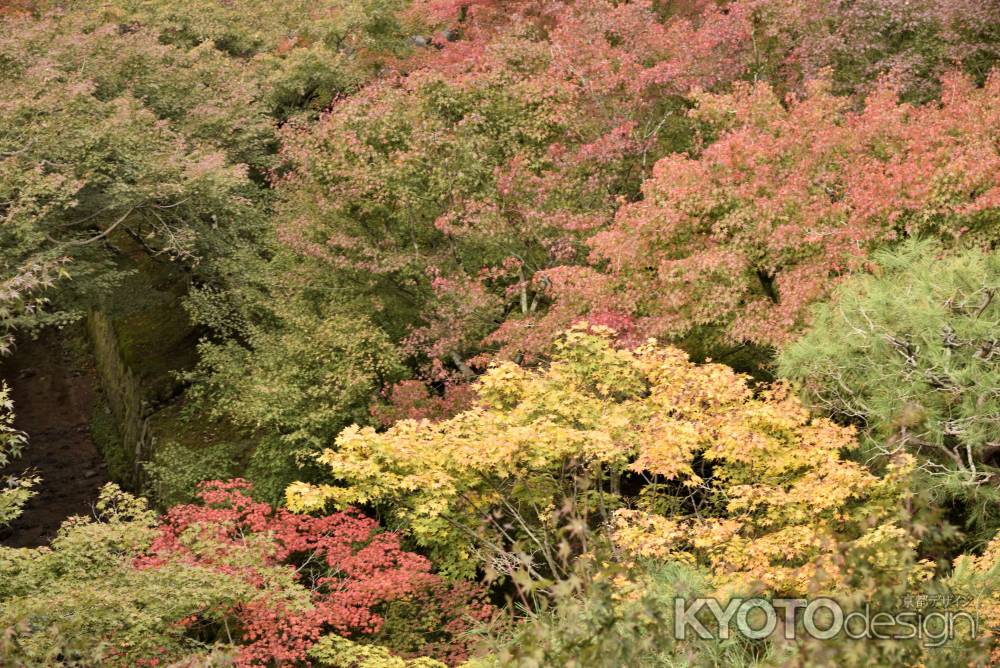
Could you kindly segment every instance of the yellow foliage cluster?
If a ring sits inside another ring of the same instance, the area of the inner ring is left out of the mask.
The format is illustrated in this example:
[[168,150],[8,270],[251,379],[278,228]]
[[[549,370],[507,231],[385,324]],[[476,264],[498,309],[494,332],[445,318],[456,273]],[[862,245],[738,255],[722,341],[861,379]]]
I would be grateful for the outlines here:
[[[497,544],[506,538],[481,523],[486,513],[509,512],[519,523],[510,530],[532,534],[531,520],[542,526],[569,497],[587,505],[593,519],[601,509],[618,548],[638,556],[679,559],[706,565],[723,580],[734,577],[757,581],[773,592],[803,592],[821,575],[836,583],[841,541],[857,539],[891,521],[908,464],[898,464],[882,479],[840,454],[856,446],[853,430],[814,418],[782,384],[752,389],[747,378],[718,363],[694,364],[683,351],[650,343],[633,350],[615,348],[607,331],[576,327],[560,337],[548,366],[534,371],[508,362],[493,367],[478,382],[479,405],[443,422],[403,420],[384,433],[352,426],[321,457],[337,484],[315,486],[299,483],[287,488],[288,507],[305,512],[325,505],[371,504],[380,508],[453,573],[471,572],[476,540]],[[640,481],[643,492],[632,499],[618,492],[624,480]],[[578,493],[581,474],[590,480],[587,494]],[[868,538],[890,540],[895,534],[883,531]]]
[[321,638],[310,650],[310,657],[318,662],[323,668],[446,668],[445,664],[427,657],[420,657],[413,659],[407,659],[394,655],[387,649],[378,645],[359,644],[341,636],[328,635]]
[[985,636],[991,647],[991,665],[1000,665],[1000,637],[997,632],[1000,628],[1000,533],[989,542],[981,555],[962,554],[955,560],[953,572],[946,582],[947,588],[950,592],[964,599],[966,610],[978,619],[979,629]]

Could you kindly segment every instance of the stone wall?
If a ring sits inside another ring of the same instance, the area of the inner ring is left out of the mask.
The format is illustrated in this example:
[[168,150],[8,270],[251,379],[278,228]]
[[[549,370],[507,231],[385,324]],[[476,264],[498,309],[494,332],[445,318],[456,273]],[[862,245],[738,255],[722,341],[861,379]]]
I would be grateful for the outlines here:
[[[154,440],[150,428],[150,418],[141,385],[136,375],[126,363],[113,322],[105,313],[95,310],[89,313],[86,323],[100,381],[108,407],[113,415],[118,434],[119,444],[105,444],[105,447],[121,447],[122,453],[116,453],[126,462],[125,473],[128,479],[119,481],[132,489],[140,489],[143,481],[143,463],[152,456]],[[105,458],[110,458],[109,453],[105,453]]]

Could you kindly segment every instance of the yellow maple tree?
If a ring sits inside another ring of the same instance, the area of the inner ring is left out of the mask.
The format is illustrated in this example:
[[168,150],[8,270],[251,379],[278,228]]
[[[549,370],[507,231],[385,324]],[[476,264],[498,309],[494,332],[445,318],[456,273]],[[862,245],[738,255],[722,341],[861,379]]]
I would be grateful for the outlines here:
[[478,404],[444,422],[402,420],[383,433],[357,426],[346,429],[319,459],[332,473],[331,485],[293,484],[286,492],[289,507],[301,511],[355,504],[374,506],[387,515],[389,523],[409,533],[448,572],[467,575],[503,550],[530,555],[560,523],[574,523],[560,550],[586,552],[586,532],[606,528],[621,554],[687,560],[707,567],[722,581],[751,579],[776,592],[804,592],[819,578],[835,584],[843,561],[838,555],[845,540],[905,542],[905,532],[890,530],[910,464],[900,459],[881,477],[841,455],[858,446],[853,430],[810,415],[783,383],[754,388],[746,377],[719,363],[693,364],[682,350],[651,342],[632,350],[615,347],[610,330],[580,325],[561,335],[546,366],[531,370],[506,361],[489,369],[477,383]]

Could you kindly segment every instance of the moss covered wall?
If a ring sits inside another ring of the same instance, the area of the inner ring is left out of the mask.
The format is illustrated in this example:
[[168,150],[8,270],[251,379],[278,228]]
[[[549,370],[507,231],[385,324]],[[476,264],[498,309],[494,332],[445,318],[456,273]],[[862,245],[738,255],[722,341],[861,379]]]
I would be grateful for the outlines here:
[[104,397],[105,406],[109,410],[114,422],[110,429],[106,427],[95,434],[98,446],[108,463],[112,476],[132,489],[139,489],[142,485],[142,463],[151,458],[154,440],[150,430],[150,422],[142,387],[136,375],[126,363],[113,322],[104,312],[93,310],[88,315],[87,328]]
[[[175,264],[154,259],[134,248],[121,258],[124,278],[87,317],[87,328],[102,389],[102,399],[91,425],[92,434],[107,463],[111,478],[135,492],[149,495],[158,507],[189,501],[199,480],[230,477],[242,473],[251,442],[229,425],[198,414],[193,420],[186,415],[184,388],[177,374],[190,369],[197,359],[198,334],[182,306],[191,277]],[[127,238],[120,243],[129,251]]]
[[197,333],[182,307],[191,276],[175,263],[151,257],[128,237],[120,236],[114,240],[120,252],[118,263],[122,279],[89,313],[86,323],[102,390],[102,402],[92,423],[93,436],[107,463],[112,478],[135,492],[144,491],[145,463],[153,459],[157,442],[156,414],[174,403],[182,389],[175,372],[189,368],[196,358]]

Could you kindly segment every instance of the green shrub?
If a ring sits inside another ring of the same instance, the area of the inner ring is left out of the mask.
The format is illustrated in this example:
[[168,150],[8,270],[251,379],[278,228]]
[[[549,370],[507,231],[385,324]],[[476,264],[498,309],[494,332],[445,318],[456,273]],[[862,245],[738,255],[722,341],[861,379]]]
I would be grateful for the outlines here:
[[277,295],[270,298],[276,321],[248,326],[241,340],[204,341],[199,345],[200,363],[187,377],[194,382],[187,396],[193,401],[188,410],[225,422],[257,443],[249,460],[246,475],[255,484],[255,496],[273,503],[281,499],[284,487],[297,479],[313,479],[298,468],[304,463],[314,463],[314,457],[305,456],[327,446],[341,429],[353,422],[371,422],[369,407],[373,394],[402,375],[400,355],[384,333],[367,318],[336,305],[321,313],[311,304]]
[[176,564],[144,570],[129,567],[133,559],[147,549],[156,535],[155,515],[146,508],[145,501],[127,495],[112,485],[105,488],[96,507],[100,522],[77,517],[66,522],[50,547],[31,550],[0,547],[0,641],[0,657],[4,666],[92,666],[109,665],[109,657],[200,654],[205,647],[181,621],[198,614],[205,625],[224,622],[224,611],[254,595],[253,586],[208,568]]
[[959,501],[971,525],[993,524],[999,516],[995,509],[1000,457],[1000,254],[971,250],[955,255],[943,255],[939,245],[929,242],[910,242],[898,249],[877,254],[873,273],[851,279],[840,286],[831,302],[815,308],[812,331],[780,353],[778,373],[799,383],[807,400],[815,407],[846,422],[859,425],[875,453],[888,456],[903,449],[917,455],[929,490],[938,490]]
[[[0,380],[0,467],[4,467],[20,455],[27,441],[26,435],[14,428],[13,402],[9,397],[9,391],[6,383]],[[19,516],[25,503],[36,494],[30,488],[39,481],[34,477],[29,475],[20,477],[9,476],[4,489],[0,490],[0,527],[7,525]]]
[[713,586],[706,573],[677,562],[662,562],[631,570],[616,566],[605,567],[591,580],[577,590],[559,596],[551,608],[536,613],[527,624],[520,625],[512,635],[498,640],[493,655],[470,664],[478,668],[496,667],[563,666],[570,668],[589,668],[711,666],[739,667],[763,664],[762,658],[770,651],[765,645],[756,646],[735,634],[726,639],[701,640],[693,637],[681,642],[674,637],[674,597],[693,598],[712,595]]
[[159,505],[164,508],[194,501],[196,495],[198,483],[208,480],[231,478],[237,476],[243,445],[238,443],[222,442],[199,447],[191,447],[170,441],[156,448],[151,461],[144,463],[148,488]]

